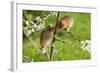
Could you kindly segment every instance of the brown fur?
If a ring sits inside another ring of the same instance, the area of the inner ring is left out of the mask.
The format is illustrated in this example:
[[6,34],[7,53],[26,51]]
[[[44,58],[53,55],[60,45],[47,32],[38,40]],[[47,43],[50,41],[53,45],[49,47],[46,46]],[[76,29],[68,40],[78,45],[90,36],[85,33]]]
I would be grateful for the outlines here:
[[70,29],[72,27],[73,23],[73,17],[71,16],[66,16],[62,17],[57,23],[57,27],[56,25],[57,30],[62,29]]
[[41,33],[40,39],[40,43],[42,48],[46,46],[45,45],[48,41],[51,37],[52,39],[54,28],[53,27],[47,26]]

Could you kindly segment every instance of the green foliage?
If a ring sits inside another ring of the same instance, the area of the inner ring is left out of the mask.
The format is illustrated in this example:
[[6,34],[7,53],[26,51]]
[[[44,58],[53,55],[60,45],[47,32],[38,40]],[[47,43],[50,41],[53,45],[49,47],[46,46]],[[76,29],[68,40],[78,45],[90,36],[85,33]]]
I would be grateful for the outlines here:
[[[61,48],[62,49],[55,54],[54,55],[53,60],[56,61],[71,60],[80,60],[91,59],[91,53],[88,53],[90,52],[84,50],[81,48],[79,47],[81,46],[80,42],[76,40],[68,34],[66,32],[62,31],[60,32],[58,32],[56,36],[63,40],[65,40],[69,42],[73,43],[73,45],[67,44],[61,43],[63,42],[57,41],[55,43],[54,48],[59,49]],[[60,15],[59,19],[60,18],[66,15],[68,15],[73,16],[74,20],[74,25],[71,29],[70,31],[71,31],[77,35],[80,36],[81,40],[91,40],[91,15],[88,13],[71,12],[70,12],[61,12]],[[47,57],[44,53],[44,55],[39,51],[40,45],[40,35],[41,31],[37,31],[32,35],[32,39],[33,37],[35,47],[33,48],[30,43],[28,39],[26,38],[23,39],[23,62],[27,62],[24,60],[24,56],[26,56],[30,59],[28,60],[31,60],[35,62],[44,61],[48,61]],[[23,13],[23,19],[26,19],[30,21],[30,20],[33,21],[35,17],[40,16],[42,18],[49,14],[49,12],[47,11],[38,11],[24,10]],[[52,25],[54,26],[56,22],[55,23],[56,19],[56,16],[54,15],[55,16],[51,16],[46,19],[45,22],[46,23],[45,26],[53,24]]]

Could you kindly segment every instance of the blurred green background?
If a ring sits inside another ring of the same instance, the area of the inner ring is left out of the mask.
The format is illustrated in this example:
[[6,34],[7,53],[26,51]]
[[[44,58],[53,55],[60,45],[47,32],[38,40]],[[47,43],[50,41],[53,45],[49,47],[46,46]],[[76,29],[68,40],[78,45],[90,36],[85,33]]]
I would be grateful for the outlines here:
[[[57,53],[55,53],[53,59],[54,61],[75,60],[82,60],[91,59],[91,53],[87,52],[89,51],[84,50],[81,48],[79,47],[81,46],[80,42],[76,40],[68,34],[63,31],[56,33],[56,36],[63,40],[65,40],[71,43],[73,43],[73,45],[67,44],[61,43],[63,42],[56,41],[54,47],[60,51],[57,51]],[[60,12],[60,14],[59,19],[63,17],[64,16],[69,15],[73,17],[74,19],[74,24],[70,31],[79,36],[81,40],[91,40],[91,15],[90,13],[74,12]],[[35,31],[30,35],[29,35],[32,39],[34,43],[33,45],[36,45],[33,47],[29,40],[24,34],[23,32],[23,50],[22,48],[23,52],[23,62],[33,62],[48,61],[48,59],[46,55],[47,54],[43,54],[39,51],[40,45],[40,35],[42,30],[38,30],[40,31]],[[30,21],[32,21],[36,22],[35,19],[38,16],[42,19],[51,13],[48,11],[41,11],[27,10],[23,10],[23,19]],[[54,26],[56,22],[56,15],[52,15],[50,16],[46,19],[45,20],[45,26],[49,25],[53,25]],[[23,27],[25,26],[23,22]]]

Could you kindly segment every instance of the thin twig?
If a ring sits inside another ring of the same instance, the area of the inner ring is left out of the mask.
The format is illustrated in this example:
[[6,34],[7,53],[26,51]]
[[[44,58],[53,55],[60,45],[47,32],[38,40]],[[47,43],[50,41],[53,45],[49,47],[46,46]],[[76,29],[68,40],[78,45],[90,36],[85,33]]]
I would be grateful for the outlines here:
[[80,37],[75,34],[71,32],[66,32],[69,34],[73,37],[80,42],[81,41]]
[[50,57],[48,51],[46,52],[48,60],[50,61]]
[[62,40],[57,38],[54,39],[56,40],[66,44],[73,45],[75,44]]
[[53,45],[55,42],[56,29],[57,23],[59,18],[60,12],[58,12],[56,20],[55,30],[54,31],[53,38],[53,42],[51,43],[53,43],[51,48],[50,55],[50,62],[52,60],[53,54]]

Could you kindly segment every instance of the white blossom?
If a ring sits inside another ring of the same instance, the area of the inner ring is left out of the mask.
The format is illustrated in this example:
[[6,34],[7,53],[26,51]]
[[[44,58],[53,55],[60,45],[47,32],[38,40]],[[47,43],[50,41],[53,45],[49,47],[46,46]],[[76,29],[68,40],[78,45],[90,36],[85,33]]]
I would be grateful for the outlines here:
[[29,21],[26,20],[25,23],[27,25],[29,25]]
[[29,35],[33,32],[30,30],[28,30],[26,31],[27,35]]
[[[32,32],[38,31],[44,29],[45,27],[45,20],[49,17],[55,15],[57,15],[57,12],[50,12],[46,17],[42,18],[39,16],[38,16],[33,19],[37,21],[35,24],[34,21],[22,20],[25,22],[26,26],[24,26],[24,29],[28,35],[32,34]],[[51,24],[50,24],[51,26],[53,25]]]
[[89,40],[84,40],[86,41],[81,41],[82,46],[81,47],[82,49],[87,51],[90,52],[91,52],[91,41]]
[[55,15],[57,15],[57,12],[50,12],[52,16]]
[[30,21],[30,24],[33,25],[35,24],[34,21]]
[[42,19],[45,20],[49,17],[52,16],[57,15],[57,12],[49,12],[51,13]]
[[35,19],[39,22],[41,22],[43,20],[39,17],[41,16],[37,16]]
[[32,28],[32,32],[36,31],[34,29],[34,28]]
[[33,27],[34,28],[38,27],[37,26],[34,22]]

